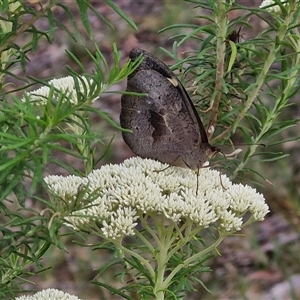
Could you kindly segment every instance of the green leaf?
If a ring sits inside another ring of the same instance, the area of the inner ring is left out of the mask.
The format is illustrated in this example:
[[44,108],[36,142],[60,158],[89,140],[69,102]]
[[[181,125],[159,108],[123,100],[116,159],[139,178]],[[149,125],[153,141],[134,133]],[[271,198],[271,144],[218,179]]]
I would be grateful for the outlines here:
[[230,59],[228,65],[227,70],[228,74],[230,72],[235,61],[237,56],[237,49],[236,44],[232,41],[228,41],[229,44],[231,48],[231,52]]
[[137,31],[138,29],[136,25],[131,18],[124,13],[113,1],[109,0],[105,0],[103,1],[107,4],[116,12],[133,28]]
[[92,29],[90,21],[88,17],[88,13],[89,1],[81,0],[76,0],[79,8],[81,20],[84,26],[88,33],[90,38],[93,36],[93,29]]

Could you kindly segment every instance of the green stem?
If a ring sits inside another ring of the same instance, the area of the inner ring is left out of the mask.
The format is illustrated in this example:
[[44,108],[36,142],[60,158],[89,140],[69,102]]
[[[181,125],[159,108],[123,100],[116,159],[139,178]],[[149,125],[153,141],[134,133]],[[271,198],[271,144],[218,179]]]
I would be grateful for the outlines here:
[[[254,139],[253,143],[249,148],[249,153],[246,159],[240,162],[233,173],[230,177],[230,179],[234,179],[238,174],[245,166],[248,162],[251,157],[255,152],[264,135],[269,131],[275,122],[283,107],[285,107],[290,98],[290,93],[296,83],[297,83],[298,79],[299,70],[296,69],[290,73],[287,78],[285,86],[280,98],[276,100],[276,102],[272,110],[269,112],[265,121],[258,136]],[[292,65],[299,66],[300,60],[300,55],[298,54],[300,50],[300,43],[295,40],[294,44],[296,55],[295,61]],[[272,51],[273,58],[279,50],[278,48],[276,52],[275,46]],[[272,61],[267,60],[269,65]],[[242,110],[246,113],[245,108]],[[258,89],[254,90],[258,93]],[[299,37],[299,31],[298,34],[297,40]],[[281,37],[283,36],[283,32],[280,36]]]
[[45,15],[45,13],[49,10],[54,6],[55,6],[58,1],[59,0],[55,0],[51,1],[43,8],[38,11],[36,15],[31,18],[31,19],[27,21],[22,25],[13,33],[11,35],[0,47],[0,53],[1,53],[6,49],[8,48],[10,44],[13,44],[17,37],[18,37],[32,26],[33,26],[34,23]]
[[210,252],[215,250],[217,247],[224,239],[228,234],[220,234],[220,235],[217,241],[212,245],[200,252],[192,256],[187,259],[181,264],[176,267],[169,275],[164,282],[164,286],[168,287],[174,277],[181,269],[186,267],[192,263],[205,255]]
[[[192,223],[187,226],[183,225],[185,229],[189,232],[189,234],[182,236],[182,230],[173,230],[177,227],[175,225],[171,226],[165,227],[162,220],[161,227],[157,223],[158,233],[158,237],[160,241],[160,246],[157,253],[156,257],[157,267],[157,276],[155,280],[155,285],[153,291],[156,298],[154,299],[164,299],[166,291],[171,283],[174,276],[183,268],[187,266],[194,261],[202,257],[216,248],[226,236],[221,235],[217,241],[211,246],[197,254],[189,258],[182,264],[181,264],[174,269],[169,276],[165,280],[165,273],[166,267],[172,256],[181,249],[199,233],[202,228],[198,228],[191,230]],[[178,243],[174,243],[178,238]]]
[[249,93],[248,98],[243,108],[237,117],[232,126],[229,127],[212,141],[214,143],[218,142],[226,137],[231,133],[235,131],[238,126],[240,122],[245,116],[248,111],[251,107],[253,103],[260,91],[265,82],[269,70],[276,58],[277,53],[281,49],[282,43],[287,33],[287,29],[291,22],[293,18],[293,13],[290,13],[284,21],[275,38],[275,41],[271,47],[265,62],[261,71],[257,78],[256,82],[249,87],[248,88]]
[[156,223],[157,223],[156,226],[160,242],[156,256],[155,255],[157,265],[157,269],[154,288],[153,289],[153,294],[155,295],[155,299],[159,300],[163,300],[165,296],[165,291],[167,287],[164,283],[164,280],[165,270],[168,260],[167,260],[169,248],[170,248],[172,242],[170,240],[171,235],[168,232],[173,231],[174,227],[175,226],[165,227],[164,221],[165,223],[165,218],[161,218],[159,221],[160,225],[156,222],[159,220],[155,219]]
[[184,237],[181,236],[179,241],[175,247],[169,251],[167,258],[167,262],[179,249],[182,249],[184,245],[185,245],[195,237],[202,229],[202,227],[197,227],[196,229],[192,230],[191,229],[192,225],[191,225],[186,229],[188,229]]
[[136,258],[142,265],[146,267],[149,272],[151,277],[154,278],[155,278],[155,273],[153,268],[150,263],[149,263],[147,259],[146,259],[142,256],[135,252],[125,247],[120,243],[116,245],[120,250],[129,255]]
[[149,250],[152,255],[154,255],[155,249],[152,245],[143,234],[142,234],[137,230],[135,230],[135,234],[143,243]]
[[[151,227],[148,226],[147,221],[148,215],[147,215],[144,217],[140,215],[140,219],[141,223],[143,226],[155,241],[155,242],[159,248],[161,243],[161,242],[157,235],[151,228]],[[151,244],[151,248],[153,250],[152,253],[154,253],[154,249]],[[150,244],[148,241],[147,240],[147,244]],[[155,217],[152,218],[155,220]]]
[[211,112],[208,124],[208,138],[210,139],[212,136],[217,123],[218,111],[222,94],[222,83],[224,75],[224,67],[225,53],[226,47],[225,42],[227,30],[227,25],[228,21],[226,13],[226,0],[217,0],[216,3],[217,9],[215,13],[215,23],[217,27],[217,34],[216,57],[217,62],[216,65],[216,80],[215,87],[216,95],[211,104]]

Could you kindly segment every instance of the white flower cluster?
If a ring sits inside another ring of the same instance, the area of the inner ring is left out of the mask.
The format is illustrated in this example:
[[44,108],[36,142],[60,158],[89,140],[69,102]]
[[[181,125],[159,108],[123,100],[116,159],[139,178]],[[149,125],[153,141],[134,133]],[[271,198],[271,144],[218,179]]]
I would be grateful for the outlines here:
[[[264,0],[259,7],[262,8],[266,8],[266,10],[271,12],[280,13],[281,11],[281,9],[279,5],[276,5],[276,2],[273,0]],[[286,5],[287,1],[285,0],[283,1],[279,1],[282,3],[285,5]]]
[[[38,105],[45,105],[47,102],[50,95],[50,86],[53,86],[57,90],[66,95],[66,99],[69,99],[70,104],[76,105],[78,102],[78,97],[76,91],[74,79],[71,75],[66,77],[51,80],[48,82],[48,86],[44,86],[36,90],[30,92],[26,92],[26,96],[29,97],[30,101]],[[87,95],[89,91],[89,88],[92,83],[91,79],[87,79],[86,77],[82,76],[78,79],[79,91],[85,95]],[[57,91],[54,91],[54,99],[58,99],[60,95]],[[25,102],[25,97],[21,100]],[[93,99],[94,102],[97,98]],[[103,87],[104,89],[104,84]]]
[[60,300],[81,300],[77,297],[63,292],[56,289],[45,289],[47,290],[43,290],[31,296],[21,296],[14,299],[16,300]]
[[51,183],[51,188],[52,192],[58,195],[63,199],[67,199],[75,197],[78,193],[79,189],[81,185],[85,185],[89,182],[88,181],[87,179],[72,175],[66,177],[62,176],[52,175],[49,177],[45,177],[45,182],[50,185]]
[[[153,217],[163,215],[172,222],[184,221],[203,228],[214,225],[221,230],[232,232],[242,229],[243,217],[247,212],[251,213],[253,219],[262,221],[269,210],[263,196],[250,187],[231,183],[227,177],[207,167],[200,169],[198,180],[196,173],[190,170],[177,167],[171,167],[154,160],[136,157],[129,159],[118,165],[106,165],[90,173],[86,178],[49,176],[45,179],[50,190],[55,192],[59,197],[69,194],[76,194],[80,185],[88,184],[87,188],[90,194],[97,192],[97,196],[88,207],[73,213],[65,218],[75,229],[88,228],[95,219],[102,224],[101,229],[104,236],[111,239],[119,239],[128,235],[134,235],[134,230],[140,216],[148,215]],[[200,185],[197,192],[197,179]]]

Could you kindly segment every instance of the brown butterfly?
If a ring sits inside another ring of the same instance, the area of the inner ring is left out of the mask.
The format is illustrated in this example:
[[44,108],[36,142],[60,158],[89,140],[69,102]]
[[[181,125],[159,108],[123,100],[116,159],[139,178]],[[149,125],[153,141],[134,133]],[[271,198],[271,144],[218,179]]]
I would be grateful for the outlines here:
[[136,60],[141,54],[143,57],[143,61],[135,71],[128,76],[127,92],[145,93],[149,96],[130,95],[124,94],[121,99],[122,108],[120,118],[120,123],[123,128],[129,129],[133,132],[123,132],[123,139],[135,154],[141,157],[155,159],[161,162],[174,166],[187,167],[193,170],[199,170],[207,160],[213,157],[220,150],[214,147],[209,144],[206,132],[198,114],[187,92],[181,83],[172,71],[160,60],[152,54],[144,50],[136,48],[130,52],[129,57],[132,61]]

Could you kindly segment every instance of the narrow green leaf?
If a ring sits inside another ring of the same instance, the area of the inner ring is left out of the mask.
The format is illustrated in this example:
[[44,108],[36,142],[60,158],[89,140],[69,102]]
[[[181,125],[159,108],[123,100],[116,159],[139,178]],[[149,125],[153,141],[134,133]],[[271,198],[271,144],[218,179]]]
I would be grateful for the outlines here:
[[137,31],[138,29],[136,25],[133,20],[122,11],[113,1],[109,0],[105,0],[103,1],[107,4],[116,12],[133,28]]
[[236,44],[232,41],[228,41],[231,48],[231,53],[230,58],[227,69],[228,74],[231,70],[233,65],[236,60],[237,53],[237,49]]
[[89,35],[90,39],[93,35],[93,30],[90,23],[88,16],[88,5],[89,1],[81,0],[76,0],[79,8],[81,20],[86,30]]

